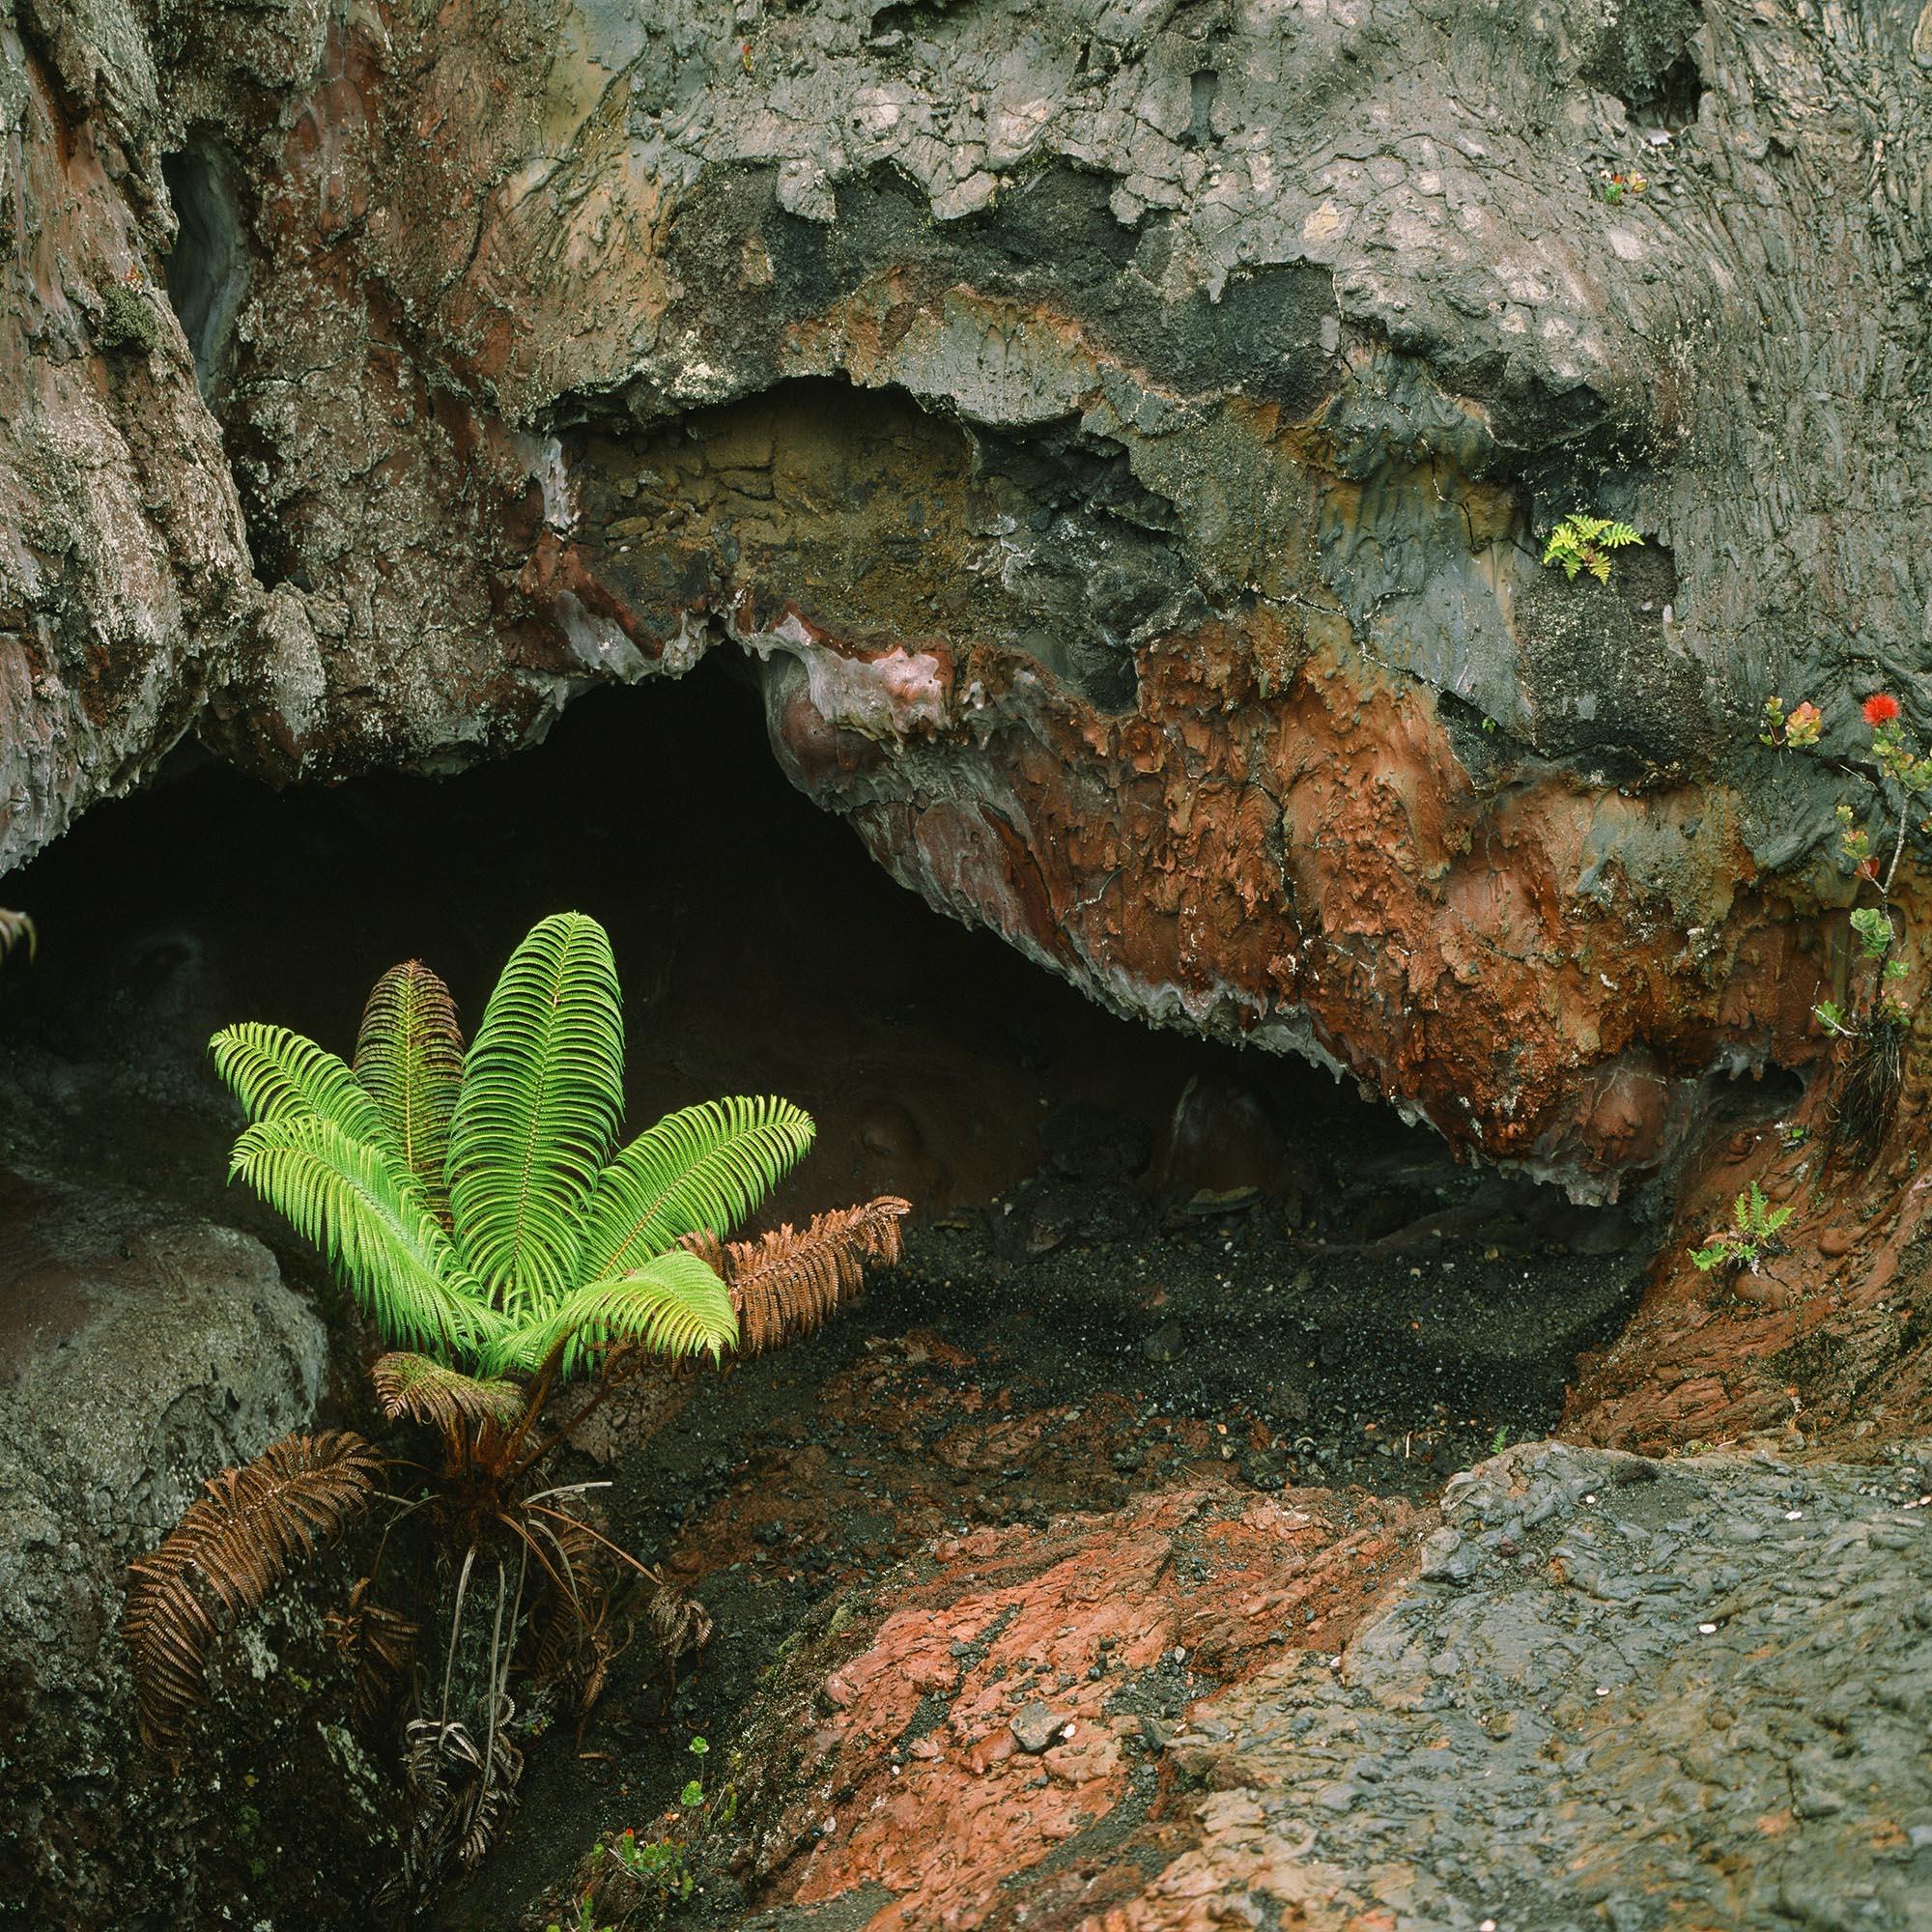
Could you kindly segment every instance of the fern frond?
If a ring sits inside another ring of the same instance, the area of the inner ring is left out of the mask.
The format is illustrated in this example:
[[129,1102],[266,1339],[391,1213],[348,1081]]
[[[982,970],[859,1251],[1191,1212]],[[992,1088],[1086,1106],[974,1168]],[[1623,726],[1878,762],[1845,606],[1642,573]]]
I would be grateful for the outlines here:
[[387,1338],[447,1354],[475,1350],[502,1324],[478,1283],[462,1267],[449,1238],[426,1208],[413,1180],[381,1142],[351,1137],[321,1117],[266,1120],[243,1131],[234,1150],[230,1177],[245,1180],[327,1256]]
[[503,1379],[476,1379],[425,1355],[396,1350],[380,1357],[370,1369],[371,1381],[388,1420],[408,1418],[461,1433],[465,1422],[488,1420],[509,1428],[523,1416],[526,1398],[522,1386]]
[[450,1133],[447,1172],[457,1242],[469,1265],[512,1316],[546,1310],[575,1282],[582,1206],[614,1142],[622,1106],[623,1032],[618,986],[608,936],[595,921],[575,913],[547,917],[519,945],[496,986],[469,1055]]
[[340,1058],[288,1028],[247,1021],[216,1033],[210,1044],[216,1072],[242,1102],[252,1122],[320,1118],[355,1139],[372,1139],[380,1130],[380,1116],[372,1099]]
[[406,1166],[415,1175],[431,1212],[448,1229],[450,1222],[445,1172],[449,1129],[463,1077],[464,1042],[451,995],[440,978],[421,962],[412,960],[391,968],[375,983],[362,1014],[353,1064],[355,1076],[373,1098]]
[[601,1173],[584,1210],[585,1234],[578,1270],[585,1280],[609,1277],[670,1248],[683,1236],[703,1230],[727,1231],[751,1211],[809,1151],[815,1131],[810,1116],[783,1098],[739,1096],[674,1111],[630,1143]]
[[33,920],[23,913],[0,908],[0,961],[4,961],[16,946],[24,945],[27,958],[33,960],[37,947],[37,932]]
[[1607,584],[1611,567],[1608,552],[1645,541],[1631,525],[1577,512],[1566,516],[1552,529],[1542,560],[1545,567],[1559,563],[1572,582],[1582,569],[1588,569],[1597,580]]
[[646,1610],[650,1628],[673,1669],[683,1658],[696,1654],[710,1641],[716,1627],[711,1613],[699,1600],[666,1580],[657,1582]]
[[133,1581],[121,1633],[132,1655],[140,1735],[149,1747],[167,1748],[180,1744],[187,1715],[203,1698],[207,1656],[223,1611],[233,1617],[258,1607],[294,1562],[332,1540],[368,1506],[386,1465],[366,1440],[348,1431],[318,1435],[292,1435],[272,1445],[252,1463],[213,1478],[158,1549],[129,1565]]
[[859,1289],[867,1262],[892,1266],[902,1257],[901,1218],[911,1210],[908,1201],[887,1195],[856,1208],[820,1213],[801,1232],[785,1226],[755,1240],[722,1244],[708,1234],[686,1237],[686,1249],[700,1256],[724,1278],[740,1323],[740,1352],[759,1353],[820,1327],[841,1301]]
[[357,1723],[372,1730],[393,1703],[413,1657],[420,1627],[411,1618],[369,1600],[372,1579],[364,1577],[354,1585],[344,1610],[325,1612],[323,1628],[334,1646],[355,1667],[352,1712]]
[[685,1356],[708,1350],[716,1357],[738,1345],[739,1327],[725,1285],[702,1258],[677,1248],[622,1276],[591,1282],[568,1293],[550,1315],[530,1321],[496,1341],[485,1353],[487,1367],[531,1370],[557,1345],[563,1345],[563,1373],[572,1374],[592,1352],[618,1341],[634,1343],[655,1355]]

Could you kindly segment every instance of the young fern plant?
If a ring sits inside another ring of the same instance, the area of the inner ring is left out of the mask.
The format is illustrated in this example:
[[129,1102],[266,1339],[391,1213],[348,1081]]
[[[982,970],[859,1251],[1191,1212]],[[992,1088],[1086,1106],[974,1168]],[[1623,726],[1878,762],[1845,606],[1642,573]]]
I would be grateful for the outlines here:
[[1762,1262],[1789,1252],[1779,1233],[1793,1214],[1795,1204],[1787,1203],[1774,1208],[1754,1179],[1735,1198],[1732,1226],[1714,1231],[1703,1244],[1690,1250],[1690,1259],[1701,1273],[1720,1268],[1733,1272],[1759,1273]]
[[1586,570],[1601,582],[1609,582],[1612,552],[1630,546],[1642,546],[1643,538],[1628,524],[1577,512],[1565,516],[1553,528],[1542,560],[1544,566],[1561,565],[1569,581],[1574,582],[1581,571]]
[[443,982],[417,961],[392,969],[370,995],[352,1065],[287,1028],[247,1022],[214,1036],[213,1064],[253,1120],[235,1146],[231,1169],[324,1251],[384,1338],[484,1376],[535,1372],[554,1350],[569,1376],[615,1341],[637,1342],[656,1355],[721,1354],[737,1344],[737,1321],[722,1278],[679,1239],[734,1226],[810,1149],[813,1126],[804,1111],[779,1098],[736,1098],[682,1109],[617,1150],[625,1034],[610,941],[596,921],[567,913],[543,920],[515,951],[488,1003],[474,1042],[466,1052]]
[[[815,1327],[860,1284],[865,1264],[895,1262],[907,1202],[889,1196],[744,1243],[724,1239],[810,1148],[810,1117],[782,1098],[731,1098],[680,1109],[620,1147],[625,1030],[609,937],[594,920],[573,912],[543,919],[514,952],[467,1047],[446,986],[414,960],[384,974],[366,1004],[352,1063],[283,1027],[245,1022],[214,1036],[213,1065],[249,1114],[230,1167],[320,1248],[387,1344],[371,1379],[388,1420],[430,1428],[439,1445],[426,1498],[384,1497],[385,1456],[354,1432],[285,1438],[244,1468],[217,1476],[157,1551],[136,1562],[124,1633],[132,1652],[143,1737],[178,1750],[221,1620],[257,1607],[293,1564],[385,1498],[403,1515],[430,1505],[459,1571],[438,1713],[411,1722],[405,1775],[416,1802],[412,1853],[421,1882],[452,1860],[473,1864],[501,1816],[522,1764],[507,1736],[510,1666],[524,1636],[543,1667],[573,1670],[589,1701],[614,1650],[613,1586],[625,1569],[652,1588],[646,1615],[674,1653],[709,1632],[705,1614],[585,1521],[575,1506],[586,1485],[556,1485],[538,1472],[548,1456],[617,1382],[650,1360],[757,1351]],[[328,1627],[356,1668],[358,1708],[376,1709],[415,1650],[416,1620],[376,1603],[372,1571]],[[452,1714],[452,1678],[468,1594],[489,1573],[496,1584],[488,1667],[469,1723]],[[537,1425],[558,1383],[589,1373],[597,1382],[576,1413],[547,1435]]]

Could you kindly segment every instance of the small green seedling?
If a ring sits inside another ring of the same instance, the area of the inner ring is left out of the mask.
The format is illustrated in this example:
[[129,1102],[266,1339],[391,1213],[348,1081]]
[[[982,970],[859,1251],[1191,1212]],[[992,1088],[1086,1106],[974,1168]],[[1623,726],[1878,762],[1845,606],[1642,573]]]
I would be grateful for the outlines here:
[[661,1898],[690,1899],[695,1882],[687,1864],[686,1845],[670,1838],[639,1842],[634,1832],[627,1830],[609,1845],[610,1853],[623,1870]]
[[1585,569],[1601,582],[1608,583],[1611,566],[1610,552],[1644,542],[1636,530],[1627,524],[1577,512],[1565,517],[1553,529],[1542,560],[1545,566],[1560,565],[1572,582]]
[[1713,1232],[1703,1246],[1690,1250],[1690,1259],[1700,1271],[1708,1272],[1720,1267],[1735,1271],[1759,1272],[1762,1261],[1788,1252],[1778,1233],[1794,1212],[1794,1203],[1773,1208],[1754,1179],[1735,1200],[1733,1226]]

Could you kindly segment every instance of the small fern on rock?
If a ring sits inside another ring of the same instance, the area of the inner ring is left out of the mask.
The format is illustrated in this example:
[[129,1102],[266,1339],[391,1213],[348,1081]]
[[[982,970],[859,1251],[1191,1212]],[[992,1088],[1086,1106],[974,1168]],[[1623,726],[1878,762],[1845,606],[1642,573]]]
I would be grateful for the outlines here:
[[1577,512],[1564,517],[1552,530],[1542,561],[1545,566],[1560,565],[1572,582],[1585,569],[1602,583],[1609,582],[1612,551],[1631,546],[1640,546],[1644,541],[1633,526]]

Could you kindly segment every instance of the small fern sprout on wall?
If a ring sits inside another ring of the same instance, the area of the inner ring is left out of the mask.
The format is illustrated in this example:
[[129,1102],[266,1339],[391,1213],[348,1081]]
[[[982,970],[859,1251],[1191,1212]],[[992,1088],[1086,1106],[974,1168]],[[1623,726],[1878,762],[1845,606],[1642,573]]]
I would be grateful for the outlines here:
[[1631,525],[1577,512],[1565,516],[1551,532],[1542,560],[1545,567],[1561,566],[1572,582],[1584,569],[1606,585],[1610,577],[1612,552],[1630,546],[1641,546],[1644,540]]
[[[479,1859],[511,1802],[523,1760],[507,1730],[513,1661],[531,1659],[538,1679],[571,1680],[587,1709],[630,1621],[617,1603],[641,1589],[644,1619],[673,1658],[709,1634],[706,1612],[584,1519],[584,1489],[543,1473],[548,1457],[614,1387],[654,1360],[764,1350],[816,1328],[859,1287],[866,1265],[896,1262],[907,1202],[889,1196],[747,1242],[725,1238],[811,1147],[810,1118],[784,1099],[737,1097],[684,1107],[620,1147],[625,1043],[619,989],[608,936],[594,920],[571,912],[541,921],[512,954],[468,1045],[446,986],[419,961],[384,973],[368,998],[352,1063],[285,1028],[247,1022],[214,1036],[213,1061],[250,1117],[234,1149],[230,1176],[245,1180],[324,1253],[389,1349],[370,1370],[375,1395],[389,1424],[432,1432],[431,1488],[410,1501],[384,1492],[388,1457],[357,1434],[291,1437],[214,1480],[157,1551],[135,1562],[126,1622],[146,1741],[179,1754],[219,1624],[256,1608],[297,1563],[379,1505],[442,1525],[448,1629],[435,1707],[408,1717],[409,1880],[419,1893],[447,1866]],[[365,1720],[393,1709],[418,1642],[420,1619],[378,1599],[385,1534],[374,1563],[327,1630],[355,1669],[355,1706]],[[487,1662],[466,1700],[456,1668],[465,1619],[487,1597]],[[545,1429],[545,1406],[574,1378],[593,1385],[561,1424]]]
[[0,907],[0,963],[4,963],[9,955],[17,948],[23,950],[25,957],[32,959],[37,944],[37,932],[32,919],[25,914]]
[[1719,1269],[1758,1274],[1763,1261],[1788,1252],[1779,1233],[1794,1211],[1794,1203],[1773,1208],[1754,1179],[1735,1198],[1732,1225],[1714,1231],[1701,1245],[1691,1250],[1690,1258],[1701,1273]]

